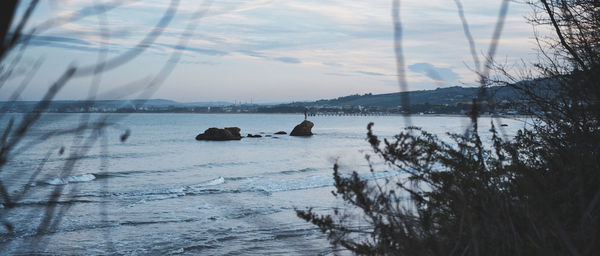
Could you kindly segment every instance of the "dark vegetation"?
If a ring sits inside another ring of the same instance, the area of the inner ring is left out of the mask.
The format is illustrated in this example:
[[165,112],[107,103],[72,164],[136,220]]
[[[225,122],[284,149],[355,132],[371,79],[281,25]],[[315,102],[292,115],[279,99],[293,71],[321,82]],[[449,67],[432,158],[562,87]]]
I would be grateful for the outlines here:
[[[530,3],[534,13],[529,20],[535,29],[539,48],[539,61],[532,72],[521,69],[514,70],[493,63],[493,50],[486,58],[486,65],[476,71],[481,77],[481,86],[470,113],[472,127],[463,134],[450,134],[451,143],[416,127],[407,128],[392,139],[380,139],[371,130],[373,124],[368,125],[367,137],[375,156],[382,159],[388,166],[404,171],[400,178],[375,181],[362,181],[356,173],[348,176],[341,173],[336,164],[333,169],[335,184],[334,195],[347,203],[353,210],[336,210],[332,213],[323,215],[310,209],[297,211],[298,216],[316,225],[326,234],[333,245],[343,247],[357,254],[378,255],[597,255],[600,249],[600,82],[600,2],[593,0],[539,0]],[[510,85],[526,97],[523,105],[535,107],[533,123],[518,132],[515,138],[505,139],[492,121],[492,138],[487,140],[478,134],[478,119],[482,103],[494,110],[494,102],[487,99],[488,87],[492,84]],[[516,85],[516,81],[535,81],[534,77],[553,80],[534,89]],[[550,29],[552,35],[543,35],[539,30]],[[500,28],[503,19],[502,12],[499,20]],[[369,163],[374,156],[366,156]],[[456,1],[460,13],[460,2]]]

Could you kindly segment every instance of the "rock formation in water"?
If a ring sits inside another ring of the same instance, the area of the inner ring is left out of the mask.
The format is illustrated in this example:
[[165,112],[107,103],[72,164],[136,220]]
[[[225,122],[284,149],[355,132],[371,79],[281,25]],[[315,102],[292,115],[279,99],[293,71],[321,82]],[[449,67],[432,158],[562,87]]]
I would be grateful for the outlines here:
[[242,138],[240,134],[241,129],[237,127],[227,127],[223,129],[217,128],[210,128],[204,131],[205,132],[196,136],[196,140],[205,140],[218,141],[235,140],[239,140]]
[[247,137],[250,138],[261,138],[262,136],[258,134],[252,135],[254,134],[248,134]]
[[290,136],[309,136],[313,135],[313,134],[311,130],[314,125],[312,122],[305,120],[303,122],[294,127],[294,128],[290,134]]
[[288,134],[284,131],[279,131],[273,134],[279,135],[283,135]]

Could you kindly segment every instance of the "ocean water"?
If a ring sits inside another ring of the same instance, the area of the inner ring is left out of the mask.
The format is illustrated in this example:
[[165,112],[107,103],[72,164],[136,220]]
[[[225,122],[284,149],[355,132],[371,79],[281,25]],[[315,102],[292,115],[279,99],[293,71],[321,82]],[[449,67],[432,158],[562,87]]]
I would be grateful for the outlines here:
[[[316,227],[297,218],[294,209],[312,208],[323,213],[347,206],[332,195],[332,165],[338,162],[343,172],[358,171],[365,180],[401,176],[401,172],[382,164],[380,159],[374,158],[376,172],[370,174],[364,155],[372,152],[366,140],[366,125],[373,121],[375,133],[384,138],[390,138],[408,124],[403,116],[318,116],[308,118],[315,123],[314,136],[306,138],[272,134],[282,130],[288,132],[303,119],[303,115],[255,114],[91,114],[90,119],[112,124],[93,140],[89,140],[91,132],[59,134],[55,131],[67,131],[77,126],[82,118],[81,114],[46,114],[22,141],[0,173],[0,177],[9,194],[15,195],[27,187],[28,193],[18,200],[14,208],[0,207],[1,219],[13,225],[12,230],[5,226],[0,228],[0,254],[96,255],[102,254],[143,255],[326,255],[337,252]],[[409,123],[443,137],[446,132],[462,133],[469,125],[468,118],[453,116],[412,116]],[[263,138],[245,138],[240,141],[195,141],[194,136],[208,128],[238,126],[243,133],[262,134]],[[524,125],[523,121],[512,119],[494,119],[508,125],[501,129],[508,138]],[[480,130],[484,138],[489,138],[490,118],[480,118]],[[11,116],[19,120],[20,115],[5,114],[0,121],[4,128]],[[48,223],[44,233],[35,235],[40,223]],[[86,155],[74,159],[73,151],[86,150]],[[42,217],[48,213],[62,217],[48,221]],[[61,195],[53,202],[47,201],[57,190]],[[120,137],[128,129],[131,135],[122,143]],[[33,180],[29,177],[39,169],[39,173]]]

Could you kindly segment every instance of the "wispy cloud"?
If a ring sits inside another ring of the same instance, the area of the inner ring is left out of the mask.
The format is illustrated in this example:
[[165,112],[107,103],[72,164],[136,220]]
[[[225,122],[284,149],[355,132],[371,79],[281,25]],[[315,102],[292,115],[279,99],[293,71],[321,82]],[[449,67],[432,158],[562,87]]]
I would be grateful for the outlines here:
[[291,63],[296,64],[301,63],[301,60],[297,58],[291,57],[276,57],[278,58],[274,58],[274,60],[286,63]]
[[57,36],[35,35],[32,35],[29,37],[30,43],[67,43],[83,45],[89,45],[91,44],[87,41],[81,39],[66,37]]
[[172,49],[185,51],[197,53],[205,55],[222,56],[229,54],[227,53],[229,52],[218,50],[210,49],[187,46],[176,45],[170,44],[159,43],[155,44],[158,45],[168,47]]
[[[179,87],[201,76],[205,85],[218,85],[224,93],[243,94],[236,86],[247,83],[251,88],[278,87],[286,79],[295,81],[285,83],[289,90],[304,98],[311,98],[325,90],[333,96],[362,92],[390,92],[397,90],[395,59],[393,49],[393,28],[391,18],[391,2],[387,0],[354,1],[340,0],[289,0],[283,1],[261,0],[237,0],[213,1],[209,11],[201,19],[193,20],[198,26],[194,33],[184,49],[177,45],[192,15],[205,1],[181,0],[177,15],[153,45],[146,49],[144,64],[147,69],[136,69],[130,72],[116,72],[111,81],[119,81],[136,72],[140,75],[163,64],[165,55],[173,51],[185,51],[176,72],[179,77],[165,81]],[[411,89],[424,89],[447,85],[460,81],[474,81],[478,78],[468,67],[472,61],[468,43],[464,36],[462,25],[455,6],[445,0],[403,1],[401,12],[403,27],[403,44],[407,66],[407,80]],[[97,16],[91,16],[52,29],[32,40],[32,45],[38,46],[38,52],[47,52],[59,56],[77,56],[79,63],[96,60],[91,53],[106,45],[112,51],[124,51],[133,47],[152,29],[168,6],[168,1],[144,0],[113,9],[106,13],[108,33],[103,33]],[[531,51],[530,28],[522,17],[530,10],[525,6],[511,3],[498,54],[508,60],[528,57]],[[486,52],[500,4],[497,0],[462,0],[465,15],[469,21],[477,52]],[[96,1],[73,0],[46,8],[47,17],[75,11]],[[192,97],[197,92],[208,98],[216,90],[207,90],[200,85],[195,84],[175,91],[187,91],[179,97]],[[41,1],[40,6],[47,6],[56,1]],[[313,86],[314,90],[305,90],[307,86]],[[273,96],[270,100],[281,99]]]
[[385,74],[376,72],[359,71],[358,71],[356,72],[359,73],[372,76],[385,76]]
[[456,82],[461,77],[456,73],[451,70],[453,69],[447,68],[437,67],[429,63],[414,63],[416,64],[409,65],[408,68],[410,71],[422,74],[433,80],[437,81]]
[[254,57],[263,58],[265,57],[265,55],[259,52],[250,50],[238,50],[235,52],[237,52],[250,56]]

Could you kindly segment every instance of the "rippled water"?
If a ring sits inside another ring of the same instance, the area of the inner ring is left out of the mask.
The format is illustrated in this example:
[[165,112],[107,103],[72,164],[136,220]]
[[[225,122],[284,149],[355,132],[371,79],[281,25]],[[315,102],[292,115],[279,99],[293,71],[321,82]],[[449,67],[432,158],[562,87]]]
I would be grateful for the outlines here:
[[[129,255],[166,254],[209,255],[234,254],[252,255],[295,254],[308,255],[329,254],[335,252],[320,231],[296,217],[294,209],[312,208],[323,211],[346,206],[331,195],[332,166],[337,160],[346,172],[359,171],[364,179],[373,179],[396,176],[401,172],[378,164],[374,174],[369,173],[364,154],[371,152],[365,139],[367,122],[375,122],[374,131],[382,137],[391,137],[405,126],[403,116],[322,116],[309,118],[316,124],[312,131],[317,135],[307,138],[272,134],[281,130],[288,132],[304,118],[300,115],[217,114],[108,114],[108,121],[117,123],[106,130],[103,137],[95,142],[84,157],[76,161],[72,172],[62,173],[72,151],[82,147],[69,147],[76,141],[85,141],[87,134],[60,136],[41,142],[40,137],[48,132],[75,127],[81,118],[79,114],[47,114],[21,145],[31,143],[32,147],[17,152],[2,170],[0,177],[10,193],[14,193],[31,183],[30,193],[21,199],[13,209],[1,208],[2,219],[14,224],[13,232],[0,226],[0,254],[124,254]],[[463,132],[469,123],[468,118],[441,116],[416,116],[411,118],[412,124],[434,133]],[[243,133],[270,135],[262,138],[245,138],[240,141],[211,142],[194,140],[195,136],[207,128],[239,126]],[[49,206],[54,206],[55,213],[65,214],[44,234],[35,236],[36,230]],[[511,135],[524,125],[521,121],[502,119],[506,135]],[[36,179],[30,182],[28,176],[36,170],[49,151],[50,156]],[[489,137],[489,119],[482,118],[479,125],[483,135]],[[55,202],[48,203],[49,194],[60,187],[63,195]],[[124,143],[118,139],[125,129],[131,129],[131,137]],[[5,128],[9,116],[4,116],[0,123]],[[91,118],[96,120],[105,116],[95,113]],[[61,146],[66,147],[63,155],[58,154]]]

